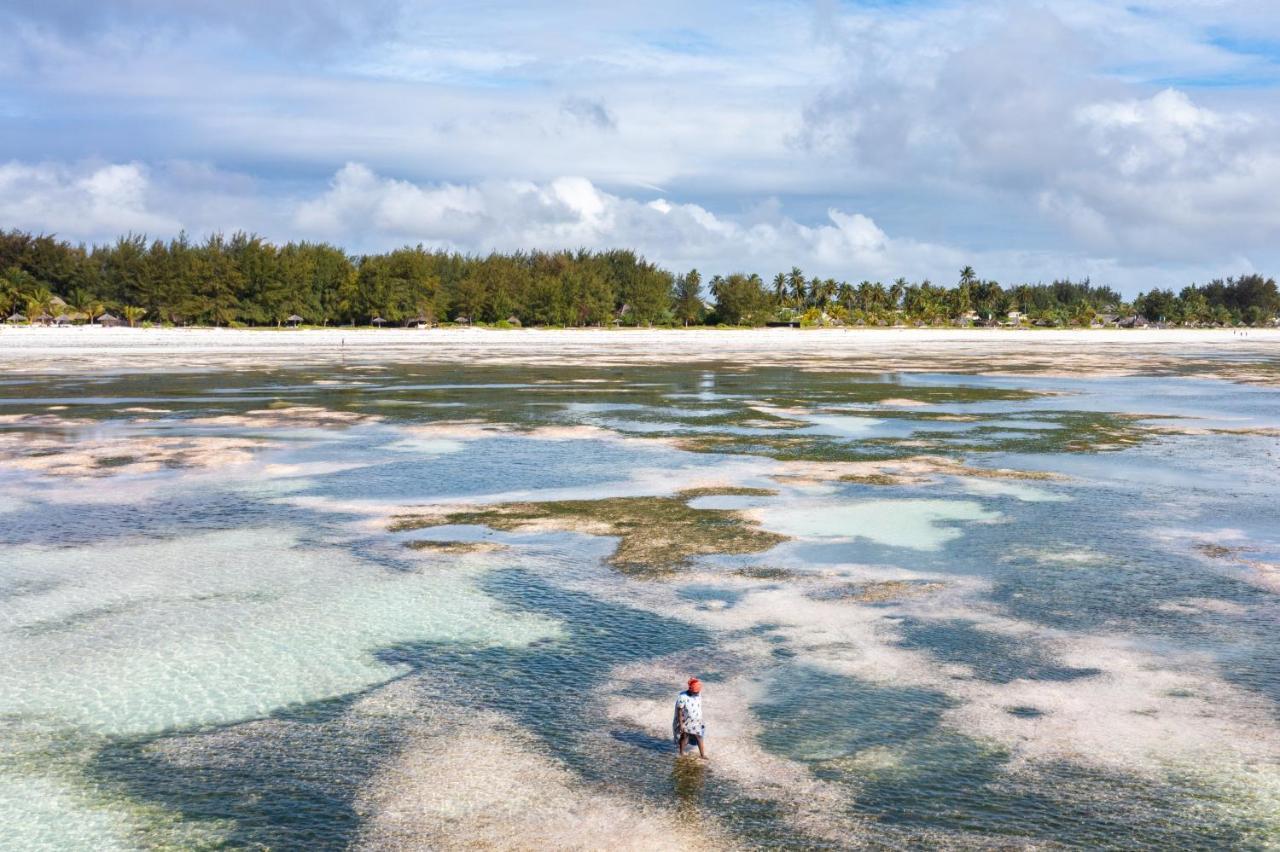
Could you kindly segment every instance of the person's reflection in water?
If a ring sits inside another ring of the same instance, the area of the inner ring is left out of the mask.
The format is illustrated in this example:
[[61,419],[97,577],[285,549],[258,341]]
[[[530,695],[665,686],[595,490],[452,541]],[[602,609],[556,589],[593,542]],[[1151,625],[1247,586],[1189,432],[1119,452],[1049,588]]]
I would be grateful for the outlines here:
[[677,814],[682,817],[689,816],[696,816],[701,807],[701,802],[706,779],[707,765],[701,761],[677,760],[673,766],[671,778]]

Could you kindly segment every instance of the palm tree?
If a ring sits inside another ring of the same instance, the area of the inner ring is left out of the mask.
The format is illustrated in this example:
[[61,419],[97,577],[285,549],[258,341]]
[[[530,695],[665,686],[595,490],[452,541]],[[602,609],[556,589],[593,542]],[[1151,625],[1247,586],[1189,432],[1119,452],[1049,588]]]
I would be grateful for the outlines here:
[[720,275],[714,275],[709,283],[709,290],[714,298],[719,299],[725,282],[725,279]]
[[785,303],[788,290],[787,276],[779,271],[772,280],[772,292],[775,300],[780,307]]
[[837,302],[847,310],[853,310],[855,298],[855,291],[852,285],[845,281],[841,281],[838,286],[836,292],[836,296]]
[[864,279],[858,286],[856,290],[856,297],[859,308],[866,313],[874,307],[874,289],[872,283]]
[[959,285],[963,287],[971,287],[977,280],[976,274],[972,266],[966,265],[960,272],[960,278]]
[[84,315],[88,323],[92,324],[95,318],[101,314],[105,309],[103,304],[86,291],[78,289],[69,294],[69,304],[76,312]]
[[889,306],[891,310],[896,310],[901,304],[907,290],[908,284],[906,278],[898,277],[890,287],[888,293],[890,303]]
[[787,277],[787,283],[792,295],[794,302],[799,306],[804,306],[807,294],[806,281],[804,274],[798,267],[793,267]]
[[837,289],[836,282],[832,279],[815,279],[811,285],[811,291],[813,299],[818,307],[825,307],[834,295]]
[[52,304],[53,294],[46,288],[40,287],[27,294],[25,298],[26,310],[29,323],[34,323],[39,316],[49,313]]
[[122,316],[128,323],[131,328],[135,326],[137,321],[141,320],[143,316],[147,313],[146,309],[136,306],[125,306],[122,310]]

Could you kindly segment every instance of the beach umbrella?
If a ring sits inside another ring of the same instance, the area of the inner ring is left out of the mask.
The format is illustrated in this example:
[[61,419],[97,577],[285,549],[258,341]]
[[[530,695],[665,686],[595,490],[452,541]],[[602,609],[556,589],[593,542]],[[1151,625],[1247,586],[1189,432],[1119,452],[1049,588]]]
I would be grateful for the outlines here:
[[97,321],[100,326],[111,326],[118,325],[120,321],[119,319],[108,312],[105,312],[98,317]]
[[286,322],[292,325],[296,325],[304,321],[304,318],[296,314],[294,314],[289,316],[286,320]]
[[385,320],[379,316],[375,316],[371,321],[371,325],[372,324],[380,327],[386,323],[386,320]]

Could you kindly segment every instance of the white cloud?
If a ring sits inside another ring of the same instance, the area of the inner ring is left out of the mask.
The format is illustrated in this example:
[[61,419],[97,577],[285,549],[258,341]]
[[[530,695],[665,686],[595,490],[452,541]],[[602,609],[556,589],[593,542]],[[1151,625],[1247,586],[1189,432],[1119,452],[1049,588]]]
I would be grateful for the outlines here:
[[200,163],[174,162],[150,169],[131,163],[80,167],[12,162],[0,168],[0,219],[75,239],[110,241],[124,229],[165,238],[183,229],[197,238],[211,232],[253,231],[278,241],[303,238],[330,241],[356,252],[382,251],[411,243],[481,255],[490,251],[631,248],[675,271],[698,267],[707,275],[741,270],[766,275],[798,264],[809,273],[849,280],[929,279],[950,283],[961,266],[973,264],[982,275],[1006,282],[1086,276],[1133,291],[1155,285],[1175,286],[1214,275],[1255,271],[1248,259],[1237,255],[1205,266],[1129,264],[1115,258],[1049,250],[977,250],[893,235],[865,213],[830,207],[821,223],[806,224],[784,214],[778,204],[763,204],[738,217],[715,212],[698,204],[663,198],[645,201],[603,189],[583,176],[566,176],[544,181],[498,180],[469,183],[420,183],[382,176],[364,164],[350,163],[336,172],[323,190],[265,201],[262,187],[250,177],[218,171]]
[[960,253],[937,247],[896,243],[867,216],[832,208],[824,225],[808,226],[777,214],[768,220],[747,222],[716,214],[694,203],[674,203],[666,198],[645,202],[604,191],[584,177],[562,177],[540,183],[525,181],[491,181],[473,185],[423,185],[381,177],[362,164],[348,164],[335,175],[326,193],[299,203],[294,223],[301,233],[332,240],[354,239],[363,244],[390,245],[393,241],[412,242],[471,252],[494,250],[633,247],[650,257],[681,267],[700,264],[721,270],[763,271],[799,263],[840,275],[884,275],[899,263],[915,266],[943,255],[951,265],[959,262]]
[[[1115,44],[1098,26],[1119,23],[1136,32],[1152,28],[1140,15],[1118,16],[1100,3],[998,6],[979,11],[965,4],[886,26],[860,12],[845,19],[843,81],[824,89],[809,105],[800,141],[816,154],[869,182],[894,181],[974,199],[1013,222],[1023,210],[1066,226],[1069,243],[1085,251],[1115,253],[1135,260],[1201,262],[1239,252],[1273,257],[1280,220],[1280,197],[1272,189],[1280,175],[1280,120],[1259,102],[1225,108],[1202,102],[1207,96],[1168,86],[1149,94],[1120,77],[1098,73],[1103,64],[1137,61],[1130,55],[1103,50]],[[1199,45],[1186,50],[1191,65],[1211,66]],[[887,56],[909,40],[918,46],[901,56]],[[1187,45],[1174,39],[1175,53]]]
[[117,235],[129,231],[144,233],[150,231],[171,232],[179,227],[177,220],[148,210],[149,181],[147,169],[139,163],[116,164],[75,168],[52,163],[28,164],[13,161],[0,165],[0,220],[38,231],[59,233],[75,237]]
[[807,258],[839,275],[942,275],[957,259],[987,264],[1004,279],[1110,271],[1127,283],[1166,270],[1228,272],[1280,262],[1276,185],[1280,178],[1280,110],[1268,91],[1239,85],[1195,86],[1196,80],[1277,79],[1276,64],[1247,40],[1274,38],[1280,25],[1250,0],[1147,0],[1129,6],[1103,0],[878,4],[753,2],[581,4],[553,0],[539,5],[382,0],[374,7],[270,0],[251,16],[242,1],[167,5],[155,0],[110,0],[81,15],[72,0],[22,1],[0,10],[0,113],[12,117],[0,130],[5,152],[19,162],[118,163],[137,174],[120,173],[112,196],[79,183],[99,167],[56,165],[47,181],[24,176],[0,202],[6,226],[59,229],[73,238],[103,238],[132,227],[160,234],[180,224],[195,232],[246,226],[278,238],[322,234],[357,249],[422,238],[463,248],[635,244],[656,257],[709,268],[762,268]]

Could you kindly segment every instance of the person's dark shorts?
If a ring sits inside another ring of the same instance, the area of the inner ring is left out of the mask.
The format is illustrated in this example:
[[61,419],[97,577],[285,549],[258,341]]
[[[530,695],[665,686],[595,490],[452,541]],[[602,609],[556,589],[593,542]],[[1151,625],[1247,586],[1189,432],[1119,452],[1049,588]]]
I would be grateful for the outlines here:
[[699,746],[702,744],[702,739],[706,734],[701,735],[689,733],[684,734],[688,745]]

